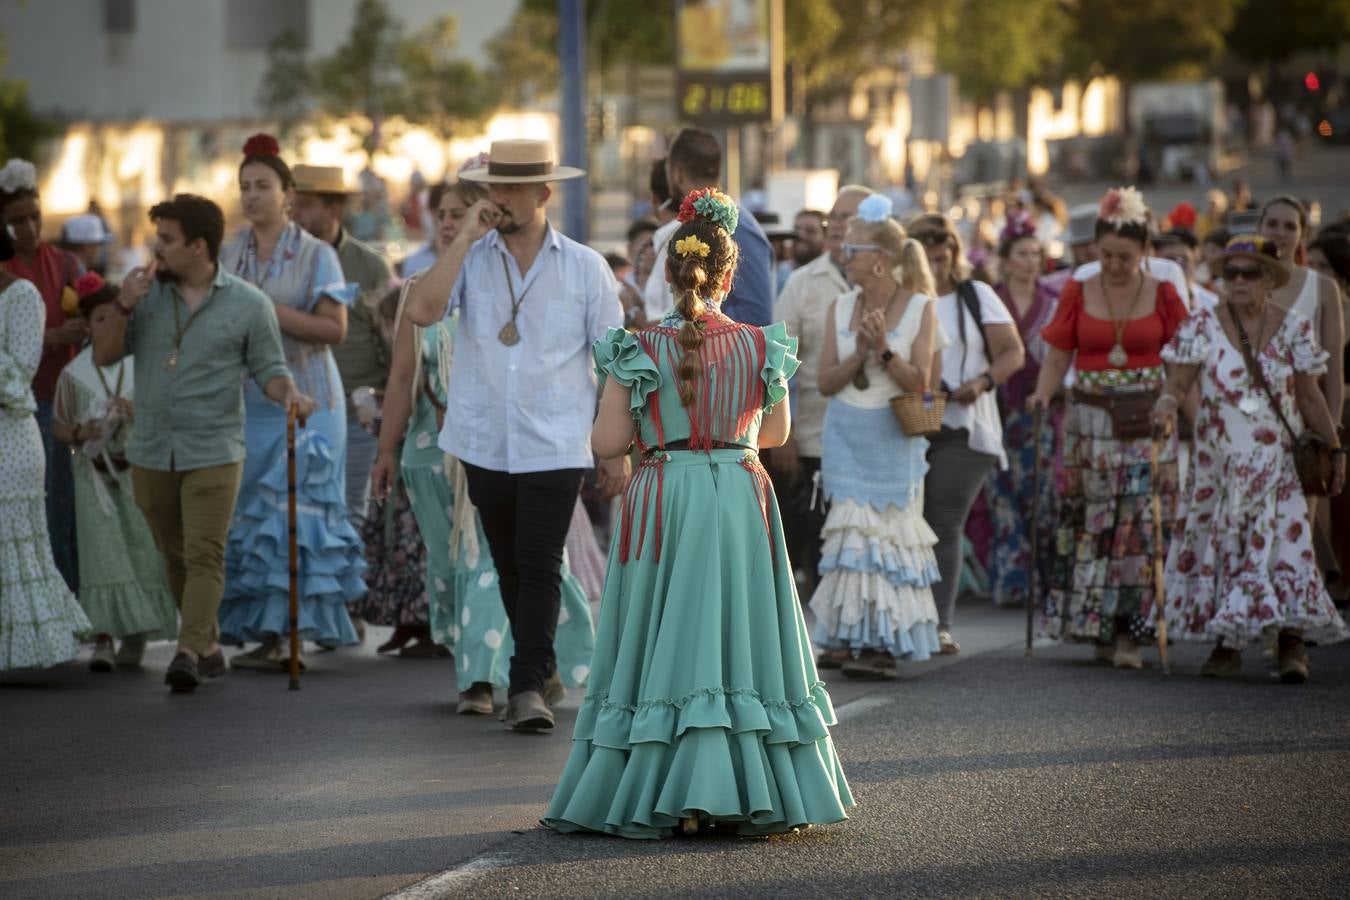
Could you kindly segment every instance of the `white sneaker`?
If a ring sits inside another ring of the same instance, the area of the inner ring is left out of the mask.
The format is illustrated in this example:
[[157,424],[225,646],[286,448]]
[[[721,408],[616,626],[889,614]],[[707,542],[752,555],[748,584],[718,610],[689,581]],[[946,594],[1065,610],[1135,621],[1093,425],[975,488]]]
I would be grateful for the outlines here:
[[134,635],[122,639],[114,658],[115,665],[120,668],[137,668],[141,666],[147,642],[142,635]]
[[114,670],[114,648],[111,638],[101,636],[97,641],[89,665],[90,671],[101,672],[110,672]]

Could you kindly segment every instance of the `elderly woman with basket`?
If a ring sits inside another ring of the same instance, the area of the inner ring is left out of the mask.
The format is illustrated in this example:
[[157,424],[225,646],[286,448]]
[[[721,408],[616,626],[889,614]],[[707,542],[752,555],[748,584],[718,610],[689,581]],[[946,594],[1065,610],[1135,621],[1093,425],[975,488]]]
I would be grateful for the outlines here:
[[[1041,333],[1048,345],[1035,390],[1026,402],[1032,411],[1049,407],[1072,362],[1077,376],[1065,418],[1062,480],[1048,588],[1042,611],[1042,629],[1048,637],[1095,644],[1098,658],[1120,667],[1143,668],[1140,645],[1154,638],[1147,617],[1154,601],[1153,559],[1165,549],[1167,535],[1158,533],[1157,521],[1168,522],[1174,517],[1177,489],[1176,435],[1169,435],[1154,457],[1149,414],[1164,380],[1161,352],[1188,314],[1174,287],[1145,273],[1139,264],[1148,247],[1150,211],[1133,187],[1109,190],[1100,206],[1095,232],[1102,270],[1085,281],[1069,280],[1064,286],[1055,315]],[[1154,516],[1151,501],[1155,492],[1160,500],[1160,516]]]
[[1242,646],[1271,632],[1278,633],[1278,673],[1285,683],[1303,683],[1309,675],[1304,639],[1323,644],[1347,638],[1346,627],[1328,595],[1315,562],[1306,495],[1338,495],[1345,480],[1345,453],[1317,379],[1325,373],[1328,355],[1315,341],[1312,323],[1299,312],[1275,305],[1270,296],[1290,279],[1274,242],[1255,235],[1240,235],[1229,241],[1222,256],[1223,302],[1213,310],[1201,310],[1183,324],[1162,355],[1173,368],[1152,415],[1158,426],[1174,427],[1179,403],[1198,381],[1201,397],[1186,518],[1173,537],[1166,565],[1166,619],[1170,632],[1184,639],[1216,642],[1201,674],[1224,678],[1240,672]]
[[[934,357],[943,344],[934,306],[935,290],[925,251],[890,215],[891,202],[879,194],[864,200],[848,226],[843,247],[846,274],[854,289],[838,297],[828,309],[817,384],[822,395],[829,397],[822,437],[823,492],[832,504],[824,525],[819,582],[810,604],[817,618],[815,642],[824,648],[818,664],[823,668],[841,668],[848,678],[894,678],[899,657],[923,660],[939,650],[937,612],[932,587],[939,577],[934,549],[938,538],[923,518],[927,441],[920,433],[938,431],[943,410],[931,405],[930,380],[940,368]],[[930,397],[928,428],[901,427],[890,401],[908,395],[912,401]]]

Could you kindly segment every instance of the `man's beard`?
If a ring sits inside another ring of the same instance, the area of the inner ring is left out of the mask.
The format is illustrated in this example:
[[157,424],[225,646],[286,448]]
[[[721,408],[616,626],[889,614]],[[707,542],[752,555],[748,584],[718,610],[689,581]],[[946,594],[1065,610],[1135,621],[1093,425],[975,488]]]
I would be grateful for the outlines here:
[[794,263],[799,266],[804,266],[820,255],[823,250],[819,247],[798,241],[793,243],[792,258]]
[[178,274],[167,269],[165,261],[161,259],[156,260],[157,265],[155,275],[156,280],[162,283],[169,284],[175,284],[179,282],[180,278]]
[[507,235],[515,233],[521,229],[521,224],[513,219],[505,219],[495,228],[500,234]]

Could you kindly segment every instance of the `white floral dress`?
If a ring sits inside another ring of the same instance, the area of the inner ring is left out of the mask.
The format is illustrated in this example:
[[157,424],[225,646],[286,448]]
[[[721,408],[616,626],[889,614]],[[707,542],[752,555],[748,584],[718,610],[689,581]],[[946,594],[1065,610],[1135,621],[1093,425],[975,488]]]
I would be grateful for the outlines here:
[[41,355],[45,308],[39,292],[30,281],[16,280],[0,294],[0,670],[54,665],[74,658],[78,652],[77,635],[88,631],[91,625],[55,565],[47,529],[44,486],[45,458],[34,414],[36,406],[30,385]]
[[[1221,638],[1231,646],[1240,646],[1269,629],[1302,629],[1305,639],[1324,644],[1347,637],[1346,627],[1327,593],[1314,556],[1306,501],[1294,466],[1291,440],[1264,391],[1250,377],[1240,348],[1230,341],[1212,310],[1199,310],[1184,322],[1162,355],[1168,363],[1200,366],[1201,403],[1195,427],[1190,483],[1181,521],[1174,530],[1166,565],[1166,618],[1172,634],[1183,639],[1209,641]],[[1301,432],[1303,423],[1294,400],[1295,374],[1323,374],[1328,354],[1317,345],[1309,319],[1290,311],[1258,358],[1267,381],[1279,399],[1285,419]]]

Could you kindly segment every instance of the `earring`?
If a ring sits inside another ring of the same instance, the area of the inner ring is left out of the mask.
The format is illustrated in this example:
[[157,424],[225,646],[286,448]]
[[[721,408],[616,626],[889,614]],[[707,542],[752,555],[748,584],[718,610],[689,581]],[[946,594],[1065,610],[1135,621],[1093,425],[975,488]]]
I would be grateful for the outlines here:
[[872,274],[879,278],[884,277],[887,273],[886,268],[879,262],[873,266]]

